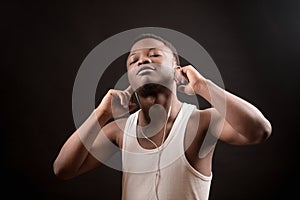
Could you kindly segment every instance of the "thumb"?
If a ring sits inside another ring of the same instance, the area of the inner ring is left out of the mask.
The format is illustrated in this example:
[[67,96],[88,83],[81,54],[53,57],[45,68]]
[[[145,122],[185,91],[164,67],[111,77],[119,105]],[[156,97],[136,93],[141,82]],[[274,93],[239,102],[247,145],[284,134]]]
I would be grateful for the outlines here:
[[194,90],[189,86],[191,85],[179,85],[178,87],[178,91],[182,93],[184,93],[188,95],[191,95],[195,94]]
[[179,85],[177,88],[179,92],[184,93],[185,93],[185,86],[183,85]]

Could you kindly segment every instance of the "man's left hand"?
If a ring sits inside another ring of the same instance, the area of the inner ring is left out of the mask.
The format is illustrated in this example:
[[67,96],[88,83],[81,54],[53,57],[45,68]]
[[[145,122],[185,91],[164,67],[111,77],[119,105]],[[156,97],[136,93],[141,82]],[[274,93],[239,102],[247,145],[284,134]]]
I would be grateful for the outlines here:
[[202,93],[201,92],[201,89],[206,86],[206,83],[205,83],[207,79],[202,76],[192,65],[186,65],[188,66],[179,67],[174,70],[178,70],[178,72],[177,72],[187,79],[188,83],[185,85],[179,85],[178,87],[178,91],[182,92],[189,95],[198,94]]

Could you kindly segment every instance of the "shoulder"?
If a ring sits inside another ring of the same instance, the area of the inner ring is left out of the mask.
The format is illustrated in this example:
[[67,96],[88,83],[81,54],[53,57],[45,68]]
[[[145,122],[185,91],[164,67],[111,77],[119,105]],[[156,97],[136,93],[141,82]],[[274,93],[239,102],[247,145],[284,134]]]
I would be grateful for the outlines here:
[[124,118],[117,119],[110,122],[103,127],[102,131],[119,147],[122,147],[122,144],[124,131],[128,117],[124,117]]
[[192,113],[190,118],[189,123],[195,125],[193,126],[197,125],[199,132],[199,129],[203,131],[203,130],[207,130],[210,122],[211,120],[212,113],[214,112],[214,108],[208,108],[204,109],[195,109]]
[[195,109],[192,114],[189,120],[187,127],[188,132],[186,133],[189,138],[190,136],[194,140],[198,141],[198,144],[201,144],[206,136],[211,135],[214,131],[216,124],[216,120],[211,118],[215,118],[214,111],[215,113],[215,108],[207,108],[205,109]]
[[188,140],[194,140],[198,141],[198,145],[202,141],[206,134],[210,124],[210,120],[211,112],[212,112],[211,108],[207,108],[209,109],[194,109],[189,119],[187,126],[186,139],[189,138],[191,138]]

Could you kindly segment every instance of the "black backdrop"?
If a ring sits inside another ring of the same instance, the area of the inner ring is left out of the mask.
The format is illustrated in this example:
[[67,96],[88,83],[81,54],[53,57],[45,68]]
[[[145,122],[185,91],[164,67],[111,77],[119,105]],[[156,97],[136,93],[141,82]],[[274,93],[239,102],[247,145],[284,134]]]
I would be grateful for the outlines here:
[[[72,114],[72,90],[77,71],[84,59],[92,49],[104,40],[113,35],[132,28],[151,26],[170,28],[188,35],[200,43],[212,57],[221,72],[226,89],[244,98],[258,107],[273,125],[273,134],[267,142],[260,145],[245,147],[231,146],[220,142],[217,147],[213,167],[214,178],[212,183],[210,200],[231,199],[290,199],[292,195],[297,195],[296,181],[300,178],[296,165],[298,137],[299,131],[297,117],[298,106],[300,49],[299,1],[218,1],[210,2],[185,0],[180,2],[172,1],[119,1],[83,1],[79,2],[61,1],[55,3],[51,1],[37,2],[13,1],[1,2],[1,44],[2,48],[1,59],[1,110],[0,120],[1,142],[1,171],[2,193],[14,197],[36,197],[42,199],[120,199],[121,191],[121,172],[104,166],[68,181],[60,181],[53,175],[52,164],[54,159],[63,143],[75,129]],[[101,83],[102,90],[96,98],[100,99],[112,82],[112,78],[120,76],[111,68]]]

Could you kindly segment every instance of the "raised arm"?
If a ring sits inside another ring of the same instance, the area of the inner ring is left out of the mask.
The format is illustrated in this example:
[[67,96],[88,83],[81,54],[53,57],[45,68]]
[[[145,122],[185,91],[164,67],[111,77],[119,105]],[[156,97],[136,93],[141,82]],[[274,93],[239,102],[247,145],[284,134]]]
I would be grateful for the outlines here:
[[188,85],[184,86],[179,86],[179,90],[187,94],[197,94],[203,97],[214,107],[206,110],[210,115],[214,114],[214,120],[218,123],[223,121],[224,123],[221,128],[221,134],[218,135],[219,139],[225,142],[238,145],[253,144],[259,143],[265,141],[270,136],[272,128],[270,123],[256,107],[243,99],[221,88],[209,80],[205,78],[192,66],[188,65],[189,66],[182,67],[178,69],[189,81]]
[[[116,90],[109,90],[102,100],[100,104],[91,114],[88,118],[67,140],[62,147],[53,164],[53,168],[55,175],[62,179],[69,179],[92,169],[100,165],[101,164],[99,160],[104,160],[110,157],[115,151],[115,145],[117,141],[117,137],[121,130],[119,126],[112,122],[107,125],[104,125],[114,116],[115,117],[124,114],[130,110],[135,108],[135,104],[128,104],[130,97],[129,87],[125,91]],[[100,158],[96,156],[102,156]]]

